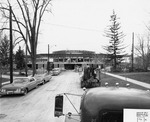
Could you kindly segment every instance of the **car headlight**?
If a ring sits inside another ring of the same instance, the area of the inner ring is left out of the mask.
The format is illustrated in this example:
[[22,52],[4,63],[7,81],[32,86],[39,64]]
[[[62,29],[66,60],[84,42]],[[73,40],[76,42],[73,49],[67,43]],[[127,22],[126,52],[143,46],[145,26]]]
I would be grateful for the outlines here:
[[19,88],[15,91],[20,92],[21,92],[21,89]]
[[6,92],[6,89],[1,89],[1,92]]

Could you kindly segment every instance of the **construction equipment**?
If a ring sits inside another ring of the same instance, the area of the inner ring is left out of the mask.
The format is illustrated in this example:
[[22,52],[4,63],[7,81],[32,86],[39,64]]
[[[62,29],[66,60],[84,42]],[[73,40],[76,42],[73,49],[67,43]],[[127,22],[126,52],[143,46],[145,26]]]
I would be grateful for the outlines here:
[[81,88],[86,87],[84,88],[88,88],[99,87],[101,84],[100,79],[101,81],[100,76],[100,68],[96,68],[88,66],[89,67],[84,67],[83,73],[82,74],[80,78],[81,84]]

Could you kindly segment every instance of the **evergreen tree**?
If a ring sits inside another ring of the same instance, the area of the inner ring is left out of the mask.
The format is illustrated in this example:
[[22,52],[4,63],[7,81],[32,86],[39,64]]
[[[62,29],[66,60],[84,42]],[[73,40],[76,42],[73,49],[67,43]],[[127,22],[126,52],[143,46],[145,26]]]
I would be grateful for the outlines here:
[[9,63],[9,54],[10,44],[7,36],[6,35],[3,37],[1,37],[0,42],[0,62],[3,67],[8,67]]
[[16,66],[18,70],[19,68],[20,72],[21,74],[21,70],[25,68],[25,55],[23,49],[22,51],[20,46],[18,50],[16,53],[15,58],[15,62],[17,66]]
[[121,30],[120,32],[120,29],[121,27],[119,22],[117,22],[118,19],[116,13],[115,15],[115,11],[113,11],[113,14],[109,17],[111,17],[111,21],[110,19],[111,24],[110,24],[105,32],[105,36],[109,38],[109,45],[107,45],[103,47],[107,52],[108,56],[107,54],[107,58],[106,62],[112,63],[110,64],[112,65],[114,70],[116,70],[118,65],[120,64],[123,59],[123,58],[125,55],[125,50],[124,52],[125,46],[123,45],[123,41],[121,39],[125,36]]

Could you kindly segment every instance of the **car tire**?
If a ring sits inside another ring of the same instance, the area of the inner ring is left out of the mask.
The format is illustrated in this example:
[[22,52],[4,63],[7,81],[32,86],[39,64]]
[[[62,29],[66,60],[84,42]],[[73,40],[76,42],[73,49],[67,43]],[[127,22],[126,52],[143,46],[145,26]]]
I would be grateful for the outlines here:
[[28,93],[28,89],[27,88],[24,90],[24,94],[22,95],[26,95]]
[[38,88],[38,85],[36,85],[35,89]]
[[43,80],[39,83],[42,85],[44,85],[44,81]]
[[46,83],[45,79],[44,81],[44,85]]

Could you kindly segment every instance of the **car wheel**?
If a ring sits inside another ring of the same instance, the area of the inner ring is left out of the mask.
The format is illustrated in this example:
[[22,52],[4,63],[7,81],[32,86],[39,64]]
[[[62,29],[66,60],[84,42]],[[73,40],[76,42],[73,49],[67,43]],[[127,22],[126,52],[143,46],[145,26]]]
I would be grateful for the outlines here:
[[38,86],[37,84],[35,88],[38,88]]
[[45,84],[45,80],[43,80],[42,83],[43,86]]
[[28,91],[27,87],[24,91],[24,95],[25,95],[29,92]]

